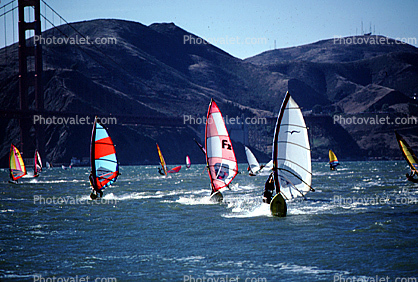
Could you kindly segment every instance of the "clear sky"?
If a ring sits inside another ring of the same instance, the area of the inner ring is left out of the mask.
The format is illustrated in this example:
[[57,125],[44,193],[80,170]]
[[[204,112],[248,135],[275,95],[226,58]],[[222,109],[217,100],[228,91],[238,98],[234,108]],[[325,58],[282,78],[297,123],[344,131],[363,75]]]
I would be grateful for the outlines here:
[[[364,32],[371,32],[393,38],[413,38],[417,47],[418,29],[418,0],[395,1],[391,0],[346,1],[338,0],[309,1],[293,0],[213,0],[208,1],[194,0],[145,0],[141,1],[129,0],[120,1],[110,0],[76,0],[66,1],[48,0],[47,3],[69,22],[103,18],[110,18],[130,20],[147,25],[154,23],[171,22],[184,29],[208,40],[218,47],[238,58],[246,58],[274,48],[292,47],[338,36],[347,36],[360,34],[362,21]],[[47,10],[46,17],[51,18],[51,13]],[[0,6],[10,1],[2,0]],[[44,13],[43,3],[40,11]],[[59,23],[55,16],[55,24]]]

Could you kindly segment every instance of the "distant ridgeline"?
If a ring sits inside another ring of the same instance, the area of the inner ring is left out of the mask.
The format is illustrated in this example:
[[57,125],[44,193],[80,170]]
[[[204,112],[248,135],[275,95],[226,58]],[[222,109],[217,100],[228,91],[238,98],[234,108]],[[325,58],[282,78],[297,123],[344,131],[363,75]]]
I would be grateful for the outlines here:
[[[184,36],[197,37],[171,23],[155,24],[148,26],[133,22],[112,19],[80,22],[71,24],[80,33],[88,38],[111,37],[116,39],[116,44],[90,45],[61,45],[47,44],[43,46],[43,80],[46,110],[89,115],[93,113],[129,117],[108,126],[112,133],[112,138],[117,147],[120,164],[158,164],[155,143],[165,148],[164,157],[175,163],[183,164],[185,155],[189,155],[193,163],[204,163],[204,158],[192,139],[203,142],[199,133],[202,125],[184,123],[185,116],[205,117],[210,99],[214,97],[223,114],[232,117],[266,117],[268,124],[247,124],[231,134],[238,162],[245,162],[244,144],[248,146],[262,163],[270,158],[275,119],[286,91],[289,91],[306,116],[313,159],[327,160],[330,147],[340,159],[389,158],[401,158],[393,131],[396,127],[414,149],[418,150],[418,125],[413,123],[397,124],[396,119],[418,116],[418,105],[415,97],[418,92],[418,48],[381,36],[360,36],[325,40],[302,46],[267,51],[245,60],[238,59],[210,44],[183,44]],[[42,157],[44,161],[69,164],[73,157],[80,159],[89,155],[90,124],[45,124],[46,155]],[[0,107],[3,111],[19,109],[18,86],[18,45],[7,46],[7,66],[0,69]],[[11,143],[19,144],[19,121],[1,115],[0,122],[0,166],[6,167]],[[43,38],[80,36],[74,29],[64,25],[56,29],[43,32]],[[346,121],[355,118],[385,118],[389,122],[380,124],[365,123],[355,124]],[[5,62],[6,52],[0,51],[1,62]],[[33,102],[33,93],[29,93],[29,100]]]

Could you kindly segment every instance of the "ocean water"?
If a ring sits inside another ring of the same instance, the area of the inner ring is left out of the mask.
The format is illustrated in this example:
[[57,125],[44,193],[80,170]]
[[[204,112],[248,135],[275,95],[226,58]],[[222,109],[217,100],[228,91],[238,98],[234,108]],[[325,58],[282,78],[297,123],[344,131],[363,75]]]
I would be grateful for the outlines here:
[[[326,163],[313,163],[313,186],[317,191],[307,195],[307,200],[297,200],[288,203],[288,216],[284,218],[271,217],[268,205],[262,203],[261,196],[266,176],[250,177],[244,173],[235,178],[230,191],[224,192],[224,204],[209,203],[209,179],[203,165],[196,165],[165,177],[158,175],[157,166],[121,166],[121,175],[115,184],[106,190],[102,200],[93,202],[88,200],[90,190],[88,180],[89,168],[60,169],[55,168],[44,171],[39,178],[24,178],[16,185],[7,183],[8,170],[1,170],[0,200],[0,281],[9,281],[209,281],[377,281],[372,279],[389,279],[385,281],[417,281],[408,279],[418,278],[418,185],[406,181],[404,176],[408,169],[405,161],[388,161],[384,162],[345,162],[335,171],[330,171]],[[245,172],[246,164],[240,164],[240,169]]]

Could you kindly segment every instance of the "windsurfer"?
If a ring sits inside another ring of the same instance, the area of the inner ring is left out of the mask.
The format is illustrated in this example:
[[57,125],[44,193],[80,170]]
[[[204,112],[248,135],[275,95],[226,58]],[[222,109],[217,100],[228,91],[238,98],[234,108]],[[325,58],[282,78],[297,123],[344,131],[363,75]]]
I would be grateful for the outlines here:
[[418,179],[413,176],[416,176],[417,174],[415,170],[414,172],[411,168],[411,172],[409,175],[407,172],[406,176],[409,182],[410,181],[416,183],[418,183]]
[[101,190],[97,189],[95,184],[95,180],[93,176],[93,175],[92,171],[89,176],[89,179],[92,186],[92,191],[90,195],[90,197],[92,200],[97,199],[100,194],[100,198],[101,197],[103,196],[103,192]]
[[18,180],[13,180],[13,173],[11,169],[9,169],[10,177],[11,180],[8,181],[11,183],[17,184],[18,182]]
[[158,170],[159,174],[161,175],[165,175],[162,169],[159,167]]
[[265,184],[265,187],[263,195],[263,202],[269,204],[271,204],[270,203],[272,199],[274,188],[275,188],[273,176],[273,171],[269,176]]

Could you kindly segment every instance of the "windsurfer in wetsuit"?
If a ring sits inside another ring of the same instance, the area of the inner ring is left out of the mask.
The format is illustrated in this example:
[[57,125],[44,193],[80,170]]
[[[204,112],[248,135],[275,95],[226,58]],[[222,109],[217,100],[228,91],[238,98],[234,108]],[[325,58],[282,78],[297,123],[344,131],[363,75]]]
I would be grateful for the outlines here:
[[93,189],[90,195],[90,198],[94,200],[95,199],[97,199],[100,194],[100,198],[101,197],[103,196],[103,192],[101,190],[97,189],[95,184],[95,180],[93,176],[93,175],[92,171],[89,176],[89,179]]
[[274,183],[273,172],[269,175],[269,176],[265,184],[265,189],[263,195],[263,202],[269,204],[271,202],[273,194],[275,187]]
[[416,171],[415,171],[411,169],[411,173],[409,175],[407,172],[406,176],[409,182],[410,181],[414,183],[418,183],[418,179],[414,178],[415,175],[417,175]]
[[159,166],[158,171],[160,175],[165,175],[161,168]]
[[13,174],[11,169],[9,169],[10,179],[12,179],[8,182],[16,183],[17,185],[18,181],[19,180],[13,180]]

